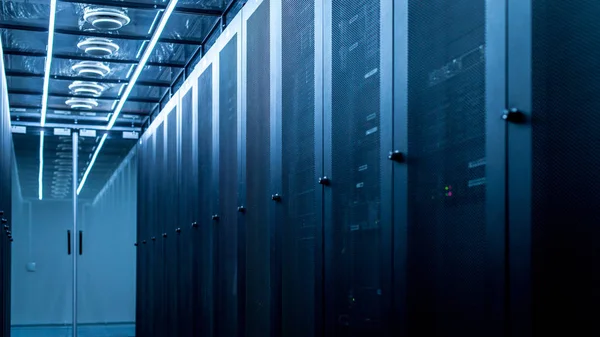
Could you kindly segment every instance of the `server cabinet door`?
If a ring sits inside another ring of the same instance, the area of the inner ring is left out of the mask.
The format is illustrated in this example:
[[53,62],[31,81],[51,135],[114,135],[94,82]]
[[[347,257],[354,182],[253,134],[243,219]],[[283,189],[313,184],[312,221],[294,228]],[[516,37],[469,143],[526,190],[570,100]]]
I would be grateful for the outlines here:
[[198,110],[195,122],[197,132],[195,136],[197,149],[196,170],[197,180],[198,200],[195,204],[196,212],[195,226],[192,230],[192,281],[193,315],[194,336],[212,336],[214,311],[213,306],[213,271],[215,267],[214,252],[214,234],[217,222],[211,218],[214,214],[213,202],[214,198],[213,194],[216,190],[214,175],[219,173],[213,170],[213,144],[215,123],[213,121],[216,114],[213,113],[213,69],[212,64],[201,62],[201,71],[197,81],[197,98],[195,104]]
[[[280,2],[272,1],[272,26],[281,33],[280,51],[273,54],[272,62],[281,62],[280,70],[274,70],[273,75],[281,79],[280,90],[281,108],[275,119],[276,129],[280,131],[280,149],[274,146],[274,157],[281,156],[281,174],[274,181],[281,180],[281,214],[277,219],[277,226],[281,228],[282,284],[282,336],[291,337],[321,336],[322,310],[322,198],[323,188],[316,183],[322,172],[322,80],[322,61],[317,62],[316,51],[322,49],[321,31],[316,29],[315,7],[322,1],[284,0]],[[277,36],[273,35],[272,43],[278,44]]]
[[215,336],[232,337],[242,336],[243,316],[239,313],[244,307],[244,298],[243,287],[245,279],[244,252],[244,229],[243,222],[245,205],[241,204],[240,195],[244,195],[242,181],[243,153],[241,144],[243,125],[240,116],[240,62],[241,57],[240,49],[241,39],[239,35],[241,21],[238,15],[226,29],[213,47],[218,51],[213,64],[216,68],[218,88],[218,141],[216,145],[218,150],[218,165],[214,168],[218,174],[218,210],[219,220],[217,226],[216,233],[215,301]]
[[[181,336],[182,327],[178,323],[179,311],[178,294],[181,289],[177,286],[179,282],[178,277],[180,264],[177,258],[177,242],[174,231],[179,221],[179,175],[180,171],[178,147],[179,132],[178,125],[179,106],[174,106],[165,119],[165,169],[162,181],[159,183],[164,184],[165,193],[161,195],[163,199],[163,205],[165,205],[164,220],[162,224],[161,237],[164,246],[165,258],[164,263],[165,283],[164,285],[166,290],[165,299],[165,325],[169,335]],[[179,103],[176,96],[174,102]]]
[[246,216],[246,290],[247,296],[245,305],[246,311],[246,337],[263,337],[272,335],[271,318],[274,309],[272,303],[277,286],[271,283],[273,269],[271,258],[274,246],[272,238],[274,234],[272,225],[273,219],[271,210],[278,198],[271,199],[277,192],[271,190],[271,142],[270,75],[270,15],[269,0],[248,2],[242,12],[242,119],[245,120],[246,132],[244,143],[245,154]]
[[[193,231],[198,232],[198,225],[192,226],[193,222],[197,221],[198,193],[200,189],[198,182],[196,127],[195,120],[197,116],[194,100],[196,95],[196,86],[190,80],[181,87],[179,93],[180,100],[179,105],[180,120],[179,131],[179,152],[180,156],[179,165],[179,200],[178,205],[179,217],[178,222],[174,222],[175,227],[169,235],[173,235],[176,246],[176,260],[178,274],[177,291],[177,310],[176,323],[179,327],[179,336],[184,337],[193,336],[193,323],[196,318],[193,314],[192,305],[193,300],[200,301],[192,296],[192,288],[193,284],[192,273],[194,255],[192,254],[193,244]],[[198,255],[196,259],[202,259]]]
[[[155,188],[154,193],[155,221],[153,221],[152,242],[154,254],[152,260],[155,264],[153,282],[153,295],[155,299],[153,323],[154,328],[153,330],[156,335],[168,334],[166,322],[167,320],[167,303],[166,256],[166,247],[165,242],[162,237],[165,222],[169,220],[166,211],[165,202],[166,186],[161,180],[154,183]],[[166,173],[166,156],[165,149],[166,127],[164,122],[156,128],[154,149],[155,153],[155,166],[153,174],[154,177],[164,177]]]
[[[395,169],[399,199],[404,204],[396,210],[397,254],[396,274],[404,285],[400,305],[404,332],[411,336],[474,336],[493,335],[502,329],[487,324],[490,307],[502,317],[502,303],[487,302],[486,293],[502,292],[503,270],[504,223],[503,219],[504,129],[495,122],[501,122],[502,105],[505,95],[502,75],[486,76],[486,42],[493,51],[494,70],[504,74],[501,45],[503,26],[500,22],[488,32],[490,40],[486,41],[486,0],[421,1],[402,1],[396,9],[397,32],[401,37],[396,41],[397,97],[395,141],[406,154],[404,168]],[[497,1],[487,10],[494,11],[494,23],[502,17],[501,1]],[[501,246],[492,259],[486,265],[491,240]],[[487,102],[496,112],[486,108],[486,85],[494,89]],[[498,264],[500,269],[490,278],[494,281],[486,286],[486,273],[497,270]],[[493,141],[488,141],[490,128],[486,123],[494,123]],[[490,194],[497,204],[489,206]]]
[[389,315],[391,309],[392,225],[391,217],[392,193],[391,162],[387,159],[392,146],[391,129],[392,113],[391,94],[392,26],[391,3],[372,0],[359,0],[351,1],[333,0],[324,2],[324,84],[325,171],[331,180],[325,192],[325,252],[326,336],[387,336],[391,334]]
[[137,147],[137,156],[138,160],[137,171],[137,229],[136,242],[137,246],[136,271],[136,328],[135,332],[136,336],[148,335],[147,323],[149,299],[148,296],[148,282],[149,278],[148,271],[149,260],[148,255],[148,224],[149,218],[146,213],[150,211],[147,206],[148,202],[148,197],[147,181],[148,173],[147,164],[148,153],[147,146],[148,142],[147,138],[142,137]]
[[539,336],[551,334],[596,335],[600,333],[596,318],[598,310],[592,309],[600,299],[600,215],[598,211],[600,180],[596,170],[600,164],[600,119],[597,113],[600,106],[599,88],[600,33],[597,18],[600,13],[600,5],[594,1],[563,2],[538,0],[532,1],[509,1],[509,50],[509,108],[516,108],[526,116],[522,123],[509,123],[509,191],[511,270],[513,332],[514,336]]

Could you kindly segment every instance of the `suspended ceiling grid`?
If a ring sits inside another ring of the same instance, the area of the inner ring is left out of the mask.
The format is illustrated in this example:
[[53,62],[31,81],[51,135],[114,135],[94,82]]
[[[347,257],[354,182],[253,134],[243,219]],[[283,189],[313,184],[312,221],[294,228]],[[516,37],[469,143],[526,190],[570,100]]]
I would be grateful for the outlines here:
[[[88,0],[84,1],[58,0],[57,6],[53,56],[51,65],[45,138],[43,183],[44,199],[62,199],[71,197],[70,193],[65,194],[64,172],[71,172],[70,154],[72,150],[70,136],[53,136],[53,127],[80,128],[101,128],[107,125],[130,77],[154,32],[168,1],[154,0]],[[142,131],[181,84],[230,19],[234,17],[246,0],[180,0],[120,114],[114,129],[110,132],[79,197],[92,200],[137,141],[122,138],[122,131],[133,130]],[[27,125],[27,135],[15,134],[15,150],[23,196],[27,198],[38,198],[40,116],[50,8],[50,0],[2,0],[0,11],[0,37],[3,43],[5,67],[13,125]],[[85,12],[102,9],[124,13],[131,20],[119,29],[109,30],[96,27],[84,19]],[[98,131],[97,137],[80,137],[79,174],[80,181],[104,131]],[[89,39],[106,39],[119,48],[110,55],[102,56],[87,53],[77,45]],[[105,76],[79,74],[76,65],[82,62],[99,62],[109,69]],[[74,94],[72,84],[77,81],[95,83],[102,88],[100,94],[81,91]],[[82,105],[93,104],[78,109],[68,105],[67,101],[74,98],[84,99]]]

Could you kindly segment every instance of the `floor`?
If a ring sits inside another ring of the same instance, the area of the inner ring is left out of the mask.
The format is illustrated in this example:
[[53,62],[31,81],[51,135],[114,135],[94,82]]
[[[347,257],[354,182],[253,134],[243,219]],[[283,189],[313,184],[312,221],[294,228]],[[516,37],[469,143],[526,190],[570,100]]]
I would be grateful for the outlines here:
[[[78,337],[131,337],[135,336],[135,324],[112,324],[110,325],[84,325],[78,327]],[[72,337],[72,326],[13,326],[11,329],[11,337]]]

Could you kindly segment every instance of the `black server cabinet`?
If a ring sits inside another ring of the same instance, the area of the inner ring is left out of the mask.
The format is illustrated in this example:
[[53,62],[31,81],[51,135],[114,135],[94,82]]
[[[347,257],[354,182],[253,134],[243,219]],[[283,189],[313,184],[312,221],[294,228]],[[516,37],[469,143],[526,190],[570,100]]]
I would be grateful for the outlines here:
[[[168,308],[166,308],[167,304],[166,267],[166,247],[165,242],[162,237],[165,223],[168,219],[167,209],[164,207],[166,188],[165,184],[161,181],[154,184],[155,189],[154,194],[155,220],[153,224],[151,235],[153,254],[153,267],[154,271],[153,286],[154,291],[153,296],[155,300],[153,323],[154,327],[153,332],[157,335],[164,335],[168,334],[166,321]],[[165,177],[166,173],[166,157],[165,148],[166,128],[164,122],[156,128],[154,136],[155,166],[153,172],[154,180],[157,177]]]
[[[503,88],[503,62],[496,55],[502,55],[503,35],[497,32],[504,30],[501,1],[494,4],[488,9],[487,15],[494,17],[493,33],[486,34],[486,0],[433,1],[397,1],[394,10],[395,32],[394,145],[403,155],[403,163],[394,163],[394,281],[397,288],[395,304],[402,335],[463,336],[502,335],[504,307],[504,242],[505,225],[503,220],[504,204],[504,132],[495,122],[501,122],[503,99],[487,95],[486,88]],[[486,64],[486,51],[488,47],[494,50],[494,69]],[[501,323],[493,326],[491,317]],[[489,130],[495,137],[490,141]]]
[[146,197],[148,193],[147,189],[146,178],[148,170],[143,168],[147,166],[147,144],[142,137],[137,148],[137,158],[138,162],[137,169],[137,221],[138,223],[136,237],[137,252],[136,253],[136,313],[135,317],[136,327],[136,336],[144,336],[148,335],[146,326],[147,318],[148,297],[147,294],[149,290],[147,284],[149,277],[147,273],[148,257],[147,241],[145,241],[147,236],[147,225],[148,221],[147,212],[147,201]]
[[325,183],[325,280],[326,336],[391,336],[392,260],[392,189],[391,162],[387,159],[392,147],[391,63],[392,57],[391,40],[392,16],[388,14],[392,8],[391,3],[372,0],[357,0],[353,1],[331,0],[323,3],[324,31],[324,142],[325,172],[330,181]]
[[598,335],[600,331],[596,319],[598,310],[594,308],[600,297],[600,215],[598,211],[600,180],[596,170],[600,164],[600,119],[597,113],[600,107],[598,69],[600,57],[600,35],[597,18],[600,13],[600,5],[594,1],[563,2],[542,0],[510,1],[508,16],[508,89],[508,108],[517,108],[525,117],[521,123],[508,121],[508,152],[510,252],[511,319],[513,323],[513,336],[558,334],[581,335]]
[[215,176],[219,172],[213,170],[214,154],[213,147],[214,137],[219,134],[213,131],[215,127],[213,109],[213,67],[210,63],[199,76],[197,82],[197,111],[195,143],[197,148],[196,171],[196,185],[199,192],[197,201],[195,203],[197,219],[192,230],[192,264],[191,268],[192,278],[193,318],[193,336],[213,336],[213,323],[215,317],[213,303],[213,281],[214,275],[213,271],[216,265],[214,250],[214,235],[218,225],[217,220],[212,218],[215,209],[213,205],[215,199],[213,195],[217,189]]
[[182,290],[178,286],[179,281],[178,279],[180,264],[177,258],[177,239],[174,231],[179,222],[179,195],[179,186],[178,175],[180,174],[178,146],[179,133],[178,126],[178,114],[180,106],[175,106],[166,117],[165,122],[165,141],[164,148],[165,154],[163,158],[165,169],[162,182],[164,185],[165,193],[161,195],[166,212],[161,231],[161,239],[163,243],[164,255],[165,300],[164,305],[166,330],[169,335],[180,336],[183,328],[178,322],[179,312],[178,293]]
[[247,209],[245,213],[246,228],[246,275],[245,332],[247,337],[266,337],[277,333],[270,324],[277,322],[276,313],[273,303],[278,291],[276,265],[272,263],[272,254],[279,254],[275,250],[273,218],[272,209],[281,197],[271,190],[271,177],[274,168],[271,167],[271,138],[270,77],[270,1],[266,0],[249,4],[243,9],[242,74],[242,115],[245,120],[246,132],[243,144],[245,152],[245,188]]
[[218,63],[217,67],[219,96],[218,105],[218,141],[216,145],[218,150],[218,164],[213,167],[218,173],[218,214],[219,218],[215,234],[215,299],[215,321],[214,332],[215,336],[232,337],[243,336],[244,329],[243,312],[245,305],[244,295],[245,275],[245,237],[244,214],[246,209],[242,202],[243,190],[243,155],[242,142],[243,122],[240,117],[238,94],[240,96],[239,83],[240,38],[239,33],[240,22],[239,16],[228,26],[229,39],[222,38],[220,51],[216,56]]
[[282,336],[291,337],[322,336],[323,275],[322,271],[323,187],[316,183],[322,172],[323,155],[322,140],[322,62],[317,63],[317,49],[322,50],[321,30],[316,31],[315,18],[317,6],[321,7],[321,1],[283,0],[281,4],[281,13],[273,13],[272,18],[281,18],[281,115],[277,117],[281,132],[281,202],[282,214],[278,224],[282,231],[281,264],[281,303]]
[[175,263],[177,267],[177,302],[176,323],[179,327],[179,337],[193,337],[193,323],[194,319],[192,307],[192,302],[200,300],[191,296],[193,281],[191,277],[193,255],[192,250],[194,243],[191,230],[197,231],[197,227],[191,226],[197,217],[197,204],[199,187],[197,180],[197,161],[196,156],[197,150],[196,141],[196,130],[194,121],[196,117],[196,111],[193,104],[195,86],[189,88],[185,90],[180,88],[179,115],[180,124],[179,129],[179,165],[179,191],[178,195],[179,217],[178,221],[174,223],[175,227],[168,235],[173,235],[176,247]]

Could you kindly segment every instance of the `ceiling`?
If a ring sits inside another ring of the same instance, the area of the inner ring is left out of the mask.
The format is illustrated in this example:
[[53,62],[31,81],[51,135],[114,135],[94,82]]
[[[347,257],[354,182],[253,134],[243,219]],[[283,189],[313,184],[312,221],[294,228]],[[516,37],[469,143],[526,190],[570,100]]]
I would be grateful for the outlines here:
[[[44,199],[70,199],[71,183],[67,178],[72,169],[72,137],[54,135],[54,128],[99,129],[106,127],[130,77],[154,32],[161,16],[168,4],[168,0],[88,0],[82,1],[58,0],[49,88],[46,128],[40,127],[45,58],[47,50],[50,0],[2,0],[0,10],[0,36],[2,40],[12,124],[27,127],[26,134],[14,134],[15,150],[23,198],[38,198],[40,131],[45,130],[43,183]],[[246,0],[179,0],[161,35],[159,40],[107,138],[80,195],[84,199],[93,199],[137,141],[123,138],[123,131],[143,131],[184,81],[196,64],[243,5]],[[104,131],[98,131],[96,136],[80,137],[78,172],[80,182]]]

